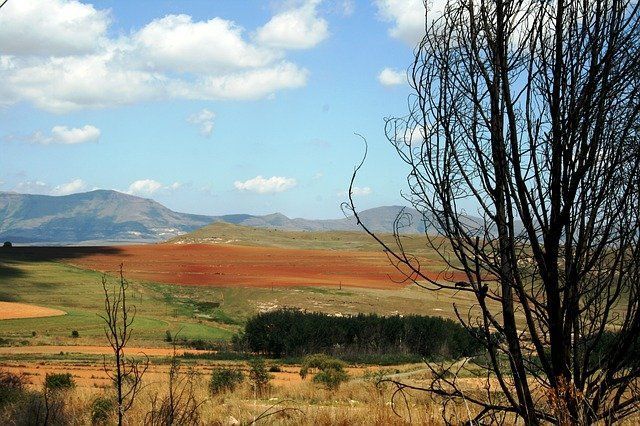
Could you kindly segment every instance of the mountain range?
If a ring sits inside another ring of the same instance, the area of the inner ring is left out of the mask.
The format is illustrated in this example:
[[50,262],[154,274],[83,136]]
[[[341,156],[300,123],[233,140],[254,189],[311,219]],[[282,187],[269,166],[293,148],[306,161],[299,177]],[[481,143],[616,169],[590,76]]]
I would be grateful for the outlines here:
[[[0,239],[14,243],[33,244],[95,244],[140,243],[164,241],[215,222],[224,222],[236,225],[292,231],[356,231],[361,230],[353,217],[326,220],[292,219],[280,213],[276,213],[262,216],[243,214],[215,216],[198,215],[175,212],[152,200],[110,190],[97,190],[89,192],[62,196],[37,195],[0,192]],[[359,217],[373,230],[379,232],[391,232],[396,215],[404,208],[400,206],[385,206],[362,211]],[[424,224],[419,220],[420,214],[412,209],[405,209],[414,218],[413,223],[402,231],[409,233],[424,233]]]

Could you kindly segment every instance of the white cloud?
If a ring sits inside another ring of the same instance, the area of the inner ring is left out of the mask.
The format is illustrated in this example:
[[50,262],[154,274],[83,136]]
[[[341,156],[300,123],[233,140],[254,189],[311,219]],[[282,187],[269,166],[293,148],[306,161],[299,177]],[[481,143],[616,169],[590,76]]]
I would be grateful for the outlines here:
[[154,20],[133,36],[136,53],[148,68],[181,72],[211,73],[215,71],[264,66],[281,56],[277,52],[251,45],[242,38],[243,29],[232,22],[219,18],[214,18],[207,21],[193,22],[189,15],[169,15],[161,19]]
[[67,195],[85,190],[87,187],[86,183],[81,179],[75,179],[69,182],[59,185],[53,188],[51,192],[52,195]]
[[130,68],[125,64],[117,60],[119,53],[114,47],[108,51],[92,55],[41,59],[25,58],[11,58],[12,65],[7,69],[0,68],[0,78],[7,82],[9,94],[15,100],[27,100],[42,109],[56,113],[63,113],[84,108],[102,108],[130,104],[141,101],[160,99],[168,97],[166,86],[168,80],[166,76]]
[[212,133],[213,129],[213,121],[215,117],[215,113],[206,109],[202,109],[202,110],[188,117],[187,120],[189,123],[194,124],[199,126],[201,134],[206,137],[210,137]]
[[50,186],[44,182],[40,181],[23,181],[25,182],[20,182],[14,187],[12,191],[20,193],[35,194],[46,194],[50,192]]
[[40,131],[35,132],[27,136],[21,136],[11,135],[6,138],[10,141],[16,140],[45,145],[54,144],[65,144],[69,145],[97,141],[101,134],[100,129],[91,125],[86,125],[80,128],[71,128],[59,125],[52,128],[48,135]]
[[150,196],[156,192],[161,191],[165,193],[169,193],[180,189],[184,187],[185,185],[180,182],[174,182],[166,186],[160,182],[152,179],[141,179],[143,180],[138,180],[131,183],[128,188],[125,192],[129,194],[134,195]]
[[317,7],[320,2],[319,0],[308,0],[300,6],[295,8],[289,9],[275,15],[263,26],[258,29],[256,35],[256,39],[259,43],[270,47],[284,49],[307,49],[315,46],[327,38],[329,34],[327,21],[318,16],[317,11]]
[[[306,84],[308,71],[286,60],[285,49],[313,47],[328,35],[326,22],[317,16],[314,1],[278,14],[261,29],[264,39],[261,43],[257,35],[252,38],[235,22],[217,17],[197,22],[187,15],[170,15],[152,21],[127,35],[109,38],[110,13],[72,0],[9,1],[0,16],[0,78],[4,83],[0,88],[0,106],[7,106],[23,100],[49,112],[62,113],[87,108],[103,108],[164,99],[241,100],[269,97],[281,90],[299,88]],[[280,33],[274,32],[281,19],[292,24],[299,20],[294,28]]]
[[0,14],[0,45],[4,54],[59,56],[78,54],[95,51],[101,41],[105,38],[110,19],[108,12],[96,10],[92,5],[82,3],[78,1],[54,0],[7,1]]
[[276,193],[285,191],[296,186],[297,184],[296,180],[292,178],[273,176],[269,178],[265,178],[259,175],[254,178],[242,182],[237,180],[234,184],[235,188],[241,191],[249,191],[261,194]]
[[[355,196],[367,196],[373,193],[370,187],[360,187],[354,186],[352,189],[352,195]],[[340,197],[345,197],[348,195],[348,191],[342,191],[337,194]]]
[[406,82],[406,74],[402,71],[395,70],[390,68],[385,68],[378,74],[378,79],[380,83],[386,86],[400,85]]
[[342,2],[338,4],[344,17],[348,17],[352,15],[355,11],[355,4],[353,0],[342,0]]
[[[376,4],[380,15],[382,19],[393,24],[388,33],[393,37],[399,39],[413,46],[422,39],[425,33],[425,8],[423,0],[376,0]],[[437,0],[431,5],[430,10],[436,10],[442,7]]]
[[56,126],[52,128],[51,133],[54,143],[71,144],[76,144],[94,141],[98,140],[101,133],[99,129],[91,125],[86,125],[81,128],[69,128],[66,126]]
[[132,183],[129,187],[127,193],[135,195],[151,195],[162,188],[164,187],[161,183],[151,179],[144,179],[142,180],[138,180]]
[[225,99],[251,100],[265,97],[283,89],[290,89],[305,86],[308,72],[291,63],[283,62],[277,66],[239,73],[217,76],[205,77],[195,85],[182,85],[174,87],[174,93],[181,97],[200,100]]

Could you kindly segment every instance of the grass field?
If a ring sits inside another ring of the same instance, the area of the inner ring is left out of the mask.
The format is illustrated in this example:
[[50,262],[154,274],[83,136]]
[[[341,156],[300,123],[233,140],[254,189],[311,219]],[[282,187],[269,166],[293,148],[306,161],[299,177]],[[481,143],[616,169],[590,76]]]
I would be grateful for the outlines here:
[[[463,306],[472,302],[461,294],[432,293],[412,286],[400,286],[381,289],[330,286],[324,287],[293,286],[281,287],[247,287],[240,285],[230,287],[180,286],[134,279],[130,279],[131,300],[136,304],[137,312],[133,342],[138,346],[162,346],[166,330],[176,333],[179,329],[182,338],[211,340],[228,339],[239,330],[246,319],[254,313],[279,307],[291,307],[323,312],[347,314],[352,313],[406,314],[410,313],[451,316],[451,304],[455,301]],[[12,319],[0,321],[0,338],[19,344],[37,345],[42,344],[77,344],[90,345],[104,341],[102,323],[99,315],[103,307],[103,297],[100,272],[84,269],[67,264],[65,260],[47,260],[34,256],[28,257],[17,255],[15,251],[0,251],[1,273],[0,301],[25,303],[65,311],[67,315],[41,318]],[[72,329],[79,332],[79,338],[71,338]]]
[[[258,312],[287,307],[337,314],[376,313],[384,315],[415,314],[451,317],[454,302],[465,310],[474,302],[462,293],[426,291],[413,285],[392,283],[387,276],[394,273],[385,256],[361,234],[343,233],[289,233],[222,226],[224,242],[192,247],[186,244],[91,248],[22,248],[0,249],[0,300],[6,308],[26,312],[64,311],[65,315],[0,320],[0,370],[26,374],[31,389],[40,390],[46,373],[71,372],[78,387],[67,396],[69,415],[79,424],[90,423],[91,404],[97,396],[109,394],[110,386],[102,367],[103,355],[109,355],[101,318],[104,300],[101,279],[105,270],[110,284],[117,283],[115,270],[120,262],[124,263],[124,272],[129,282],[129,302],[135,304],[137,312],[129,355],[145,352],[150,358],[151,364],[143,394],[128,416],[133,425],[142,422],[149,409],[149,399],[157,392],[165,392],[171,345],[164,341],[167,330],[187,340],[227,341],[242,328],[248,318]],[[272,417],[266,423],[289,424],[405,424],[409,418],[396,416],[389,404],[390,391],[378,389],[370,379],[372,372],[385,368],[388,375],[398,373],[411,380],[421,383],[424,364],[378,367],[352,366],[348,369],[351,379],[337,391],[330,391],[310,381],[301,381],[295,359],[274,374],[267,395],[255,395],[246,382],[236,392],[213,396],[206,391],[210,372],[219,365],[234,365],[247,371],[243,361],[218,361],[206,354],[189,349],[179,349],[178,355],[187,350],[190,356],[182,359],[184,366],[197,372],[197,397],[202,400],[201,419],[205,424],[249,423],[272,404],[285,405],[296,410]],[[440,419],[439,408],[426,395],[417,393],[411,401],[413,423],[430,424]],[[425,250],[421,252],[431,271],[437,271],[442,265]],[[223,270],[228,276],[219,281],[208,281],[207,270],[212,264],[217,265],[211,276],[219,279]],[[184,278],[189,271],[197,271],[192,282]],[[234,234],[236,241],[226,242]],[[75,329],[80,337],[71,337]]]

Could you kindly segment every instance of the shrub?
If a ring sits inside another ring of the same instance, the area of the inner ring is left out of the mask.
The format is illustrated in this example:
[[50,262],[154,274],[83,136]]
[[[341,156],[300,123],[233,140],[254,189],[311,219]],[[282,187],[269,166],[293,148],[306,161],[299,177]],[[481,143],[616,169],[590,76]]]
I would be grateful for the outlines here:
[[172,335],[170,331],[171,330],[166,330],[164,340],[166,342],[172,342]]
[[280,366],[276,364],[271,364],[268,370],[268,371],[272,373],[279,372],[281,372],[282,371]]
[[26,376],[22,374],[17,374],[7,371],[0,371],[0,407],[10,403],[14,402],[24,394],[27,382]]
[[313,378],[313,382],[318,383],[325,386],[328,390],[335,390],[344,382],[349,381],[349,376],[344,370],[340,369],[328,368],[317,373]]
[[348,381],[349,377],[345,370],[344,372],[345,363],[341,361],[323,354],[318,354],[305,357],[299,373],[303,380],[305,379],[311,370],[318,370],[318,373],[314,376],[313,380],[315,383],[319,383],[331,390],[337,389],[341,383]]
[[256,358],[249,360],[249,376],[251,383],[252,387],[258,394],[262,394],[266,390],[270,380],[271,380],[271,376],[267,370],[265,362],[263,358]]
[[3,243],[3,247],[9,248],[12,247],[12,243],[10,241],[6,241]]
[[209,388],[212,395],[215,395],[223,392],[236,390],[234,389],[244,381],[244,374],[240,370],[228,368],[218,368],[212,372]]
[[79,332],[76,330],[72,330],[71,335],[72,338],[79,338]]
[[93,425],[108,424],[114,415],[116,406],[115,401],[111,398],[104,396],[99,396],[94,399],[91,405],[91,417]]
[[322,371],[329,369],[341,370],[345,367],[345,363],[339,360],[324,354],[316,354],[305,357],[302,363],[300,373],[299,373],[303,380],[305,379],[311,369],[316,369]]
[[46,390],[67,390],[75,388],[76,384],[71,374],[69,373],[47,373],[45,379],[44,385]]

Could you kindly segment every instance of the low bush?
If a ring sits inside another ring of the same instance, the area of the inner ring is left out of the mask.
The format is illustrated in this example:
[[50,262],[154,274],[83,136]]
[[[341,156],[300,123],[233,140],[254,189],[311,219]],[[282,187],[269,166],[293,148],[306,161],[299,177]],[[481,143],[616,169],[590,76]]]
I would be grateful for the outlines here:
[[328,368],[330,369],[323,370],[317,373],[313,378],[313,382],[320,384],[324,386],[330,390],[336,390],[343,383],[349,380],[349,376],[344,370],[338,369]]
[[45,377],[45,381],[44,386],[46,390],[69,390],[75,388],[76,384],[71,374],[69,373],[47,373]]
[[337,389],[342,383],[348,381],[349,377],[347,373],[344,369],[346,367],[345,363],[339,360],[323,354],[318,354],[305,357],[299,373],[303,380],[306,378],[311,371],[317,371],[313,379],[314,382],[324,385],[328,389],[333,390]]
[[257,394],[262,395],[267,389],[270,381],[272,377],[267,370],[265,362],[263,358],[254,358],[249,361],[249,378],[251,382],[252,387]]
[[0,407],[10,403],[12,403],[19,399],[24,393],[28,382],[26,376],[21,374],[17,374],[7,371],[0,371]]
[[105,396],[98,396],[92,401],[91,406],[91,417],[93,425],[98,425],[109,424],[113,418],[115,413],[116,408],[116,404],[113,398]]
[[231,392],[244,381],[244,374],[239,369],[225,368],[218,368],[212,371],[209,387],[209,389],[212,395],[216,395],[223,392]]
[[283,371],[282,370],[280,366],[276,364],[272,364],[271,366],[270,364],[268,371],[272,373],[279,372]]

